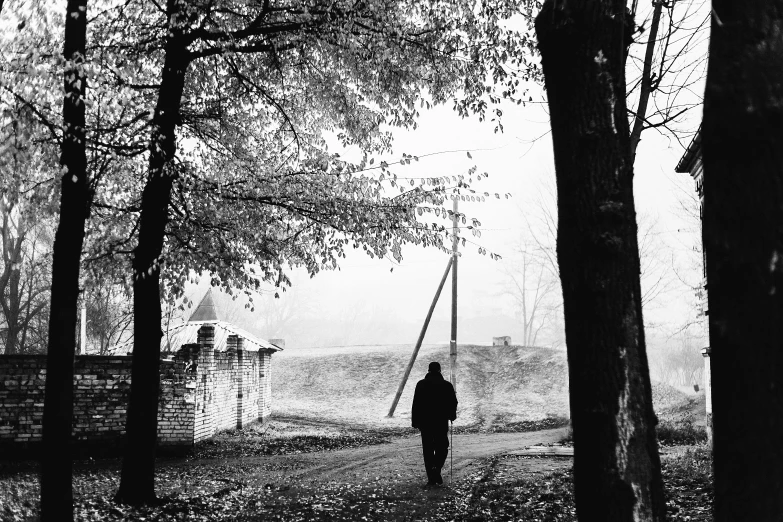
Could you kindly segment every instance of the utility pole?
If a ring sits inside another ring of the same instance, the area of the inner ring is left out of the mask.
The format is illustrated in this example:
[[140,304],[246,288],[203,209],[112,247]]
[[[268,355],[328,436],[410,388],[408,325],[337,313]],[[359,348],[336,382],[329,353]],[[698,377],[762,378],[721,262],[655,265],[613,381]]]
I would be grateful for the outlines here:
[[453,224],[452,233],[453,237],[452,250],[452,302],[451,325],[450,356],[450,380],[456,392],[457,347],[457,288],[458,246],[459,245],[458,228],[458,207],[459,195],[455,194],[453,197]]
[[448,263],[434,297],[410,360],[400,383],[387,417],[393,417],[396,408],[418,354],[434,310],[450,270],[452,271],[452,308],[450,352],[450,380],[456,391],[457,325],[457,269],[459,240],[458,235],[458,204],[459,196],[455,194],[453,198],[453,223],[452,232],[453,236],[452,251],[452,256]]
[[453,263],[453,258],[450,258],[433,300],[425,320],[412,355],[403,376],[390,409],[388,413],[387,417],[392,417],[397,406],[416,359],[424,338],[434,310],[446,281],[450,269]]

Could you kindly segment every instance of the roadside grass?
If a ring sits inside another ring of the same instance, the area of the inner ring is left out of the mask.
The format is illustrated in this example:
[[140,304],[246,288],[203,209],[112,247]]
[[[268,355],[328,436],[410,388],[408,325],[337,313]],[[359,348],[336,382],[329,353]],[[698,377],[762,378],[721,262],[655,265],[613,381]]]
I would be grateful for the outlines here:
[[[494,473],[502,459],[489,459],[484,476],[474,478],[474,483],[462,492],[466,499],[462,504],[457,503],[453,519],[468,521],[556,521],[577,522],[573,489],[573,472],[570,467],[536,475],[505,479],[499,482]],[[667,519],[673,522],[685,521],[700,522],[711,521],[714,492],[712,484],[712,458],[710,450],[704,445],[681,447],[675,452],[662,455],[662,473],[664,482]],[[505,459],[535,459],[541,457],[506,456]]]
[[465,426],[454,426],[453,433],[505,433],[530,432],[567,427],[571,424],[569,418],[558,416],[549,416],[545,418],[536,420],[516,421],[509,421],[501,416],[496,417],[491,425],[479,421],[474,424]]
[[698,445],[706,443],[707,439],[707,434],[704,427],[695,425],[691,419],[684,419],[683,420],[669,421],[668,420],[660,421],[656,428],[659,444],[663,446]]
[[686,445],[701,445],[707,442],[707,435],[705,425],[705,409],[704,398],[703,394],[696,397],[685,396],[680,400],[673,403],[657,412],[658,424],[656,428],[659,444],[663,446]]
[[[244,428],[224,431],[211,438],[195,445],[193,457],[197,459],[232,458],[271,455],[293,454],[354,448],[388,443],[392,437],[418,436],[419,431],[409,427],[385,427],[347,426],[342,424],[326,422],[317,422],[307,419],[274,416],[267,424],[253,424]],[[453,429],[455,434],[476,433],[498,433],[531,432],[568,426],[569,419],[561,417],[549,417],[535,421],[504,422],[500,420],[489,429],[480,423],[467,426],[458,426]]]
[[[656,428],[656,433],[659,445],[660,447],[679,446],[699,446],[704,445],[707,441],[707,435],[704,427],[696,425],[690,420],[669,421],[660,421]],[[573,434],[571,429],[569,429],[566,436],[559,442],[566,445],[573,445]]]
[[[480,472],[439,491],[428,493],[417,493],[380,483],[349,486],[327,483],[317,491],[295,494],[275,486],[249,487],[236,481],[236,466],[216,466],[198,469],[196,474],[173,468],[159,472],[157,478],[162,501],[159,505],[135,508],[115,504],[110,500],[117,486],[118,470],[78,470],[74,478],[76,519],[86,521],[132,521],[141,520],[172,521],[275,520],[346,521],[419,520],[423,522],[438,521],[553,521],[576,522],[572,469],[559,467],[548,472],[518,476],[492,472],[494,465],[507,459],[543,459],[539,457],[509,456],[491,459],[484,463]],[[713,494],[710,453],[703,447],[690,447],[662,457],[668,520],[705,522],[712,519]],[[38,479],[28,472],[13,483],[13,490],[2,489],[3,506],[0,518],[10,521],[34,520],[38,510]],[[0,478],[0,488],[8,485]]]
[[200,459],[241,457],[305,453],[321,451],[326,451],[389,443],[389,438],[417,434],[413,428],[396,428],[374,429],[361,426],[355,427],[326,422],[315,423],[306,419],[284,418],[273,416],[271,420],[265,424],[255,423],[241,429],[230,430],[219,433],[211,439],[198,443],[194,449],[194,457]]

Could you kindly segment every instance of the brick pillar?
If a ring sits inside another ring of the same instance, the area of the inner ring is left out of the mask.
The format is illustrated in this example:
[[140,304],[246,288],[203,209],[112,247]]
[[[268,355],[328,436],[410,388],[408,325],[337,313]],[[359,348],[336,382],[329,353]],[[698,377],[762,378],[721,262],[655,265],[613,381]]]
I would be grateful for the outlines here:
[[236,371],[237,379],[237,428],[240,429],[244,426],[244,380],[245,364],[244,342],[244,338],[235,335],[228,338],[234,337],[237,357],[237,367]]
[[[234,359],[237,353],[238,335],[232,334],[227,337],[226,344],[226,354],[230,363],[229,369],[231,381],[231,385],[235,398],[238,393],[237,365]],[[236,401],[232,406],[234,409],[234,415],[237,427],[240,427],[239,417],[239,406]]]
[[201,346],[202,351],[207,350],[214,350],[215,327],[212,325],[205,324],[198,330],[197,339],[197,343]]
[[258,401],[259,406],[258,417],[265,420],[271,413],[271,351],[259,349],[260,375]]
[[259,366],[258,371],[259,376],[258,385],[258,392],[256,400],[258,413],[257,416],[259,419],[263,419],[264,403],[264,391],[266,383],[266,373],[265,354],[263,350],[258,350],[258,357]]
[[215,430],[215,417],[212,405],[214,389],[213,375],[215,362],[214,357],[214,347],[215,329],[214,325],[204,325],[198,330],[197,339],[200,349],[197,371],[197,382],[196,405],[194,435],[194,443],[212,436]]
[[226,352],[235,352],[237,349],[237,347],[239,336],[235,334],[234,334],[227,336],[226,345]]

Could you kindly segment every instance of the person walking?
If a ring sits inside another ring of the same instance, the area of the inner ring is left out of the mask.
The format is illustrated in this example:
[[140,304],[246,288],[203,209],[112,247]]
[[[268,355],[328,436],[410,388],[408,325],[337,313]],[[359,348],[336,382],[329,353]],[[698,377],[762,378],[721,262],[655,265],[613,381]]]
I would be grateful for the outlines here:
[[457,400],[455,390],[451,383],[443,378],[439,362],[430,362],[428,372],[424,379],[420,380],[416,385],[412,407],[411,419],[412,427],[419,429],[421,434],[424,462],[429,486],[443,484],[441,470],[445,463],[449,446],[449,421],[456,420]]

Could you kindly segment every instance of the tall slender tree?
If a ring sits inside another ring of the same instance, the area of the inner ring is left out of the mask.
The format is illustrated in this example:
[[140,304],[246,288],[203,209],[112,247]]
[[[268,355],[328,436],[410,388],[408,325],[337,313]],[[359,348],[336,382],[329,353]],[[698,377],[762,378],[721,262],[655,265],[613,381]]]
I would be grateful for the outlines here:
[[644,333],[641,307],[640,268],[633,191],[633,157],[626,106],[625,64],[633,30],[633,20],[623,0],[546,1],[535,21],[550,111],[558,193],[558,227],[557,256],[563,292],[571,409],[575,449],[574,472],[577,513],[579,520],[625,521],[665,519],[665,508]]
[[161,336],[160,257],[163,247],[171,188],[177,174],[172,164],[176,146],[176,128],[180,115],[180,106],[189,60],[185,32],[188,22],[183,3],[178,0],[168,0],[166,11],[168,33],[165,44],[165,58],[156,108],[153,116],[148,178],[142,194],[138,244],[133,256],[134,344],[132,370],[132,380],[127,423],[127,449],[123,463],[120,487],[115,498],[124,503],[137,504],[154,499],[154,464],[157,427],[160,344]]
[[87,169],[85,131],[85,93],[87,88],[84,67],[87,27],[87,0],[68,0],[65,17],[64,56],[66,65],[64,73],[63,130],[61,150],[61,194],[59,218],[53,249],[52,283],[43,425],[43,449],[41,457],[41,520],[65,520],[73,518],[71,443],[73,408],[73,371],[76,346],[77,303],[79,291],[79,273],[85,225],[89,212],[89,188],[87,182]]
[[779,520],[783,511],[783,405],[783,195],[783,32],[783,1],[737,1],[715,0],[712,4],[712,28],[702,130],[704,176],[703,241],[706,254],[713,403],[715,499],[715,520]]

